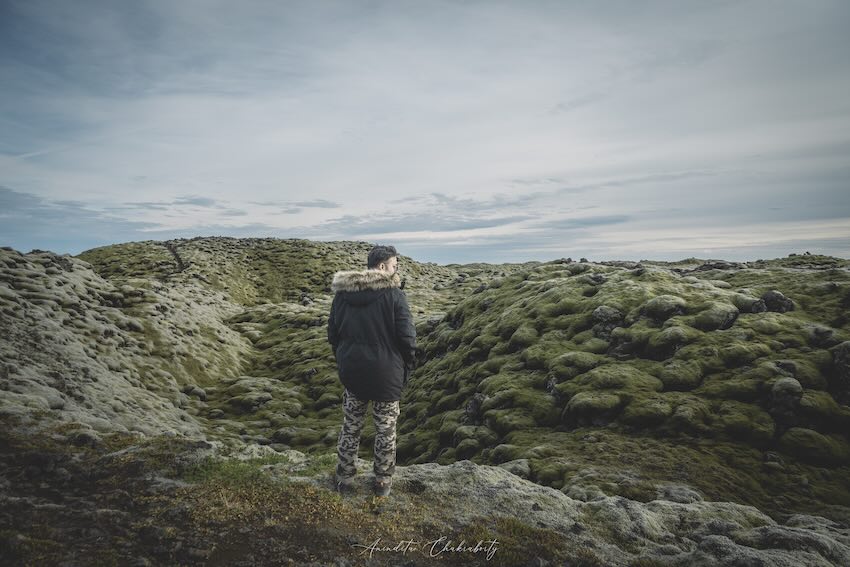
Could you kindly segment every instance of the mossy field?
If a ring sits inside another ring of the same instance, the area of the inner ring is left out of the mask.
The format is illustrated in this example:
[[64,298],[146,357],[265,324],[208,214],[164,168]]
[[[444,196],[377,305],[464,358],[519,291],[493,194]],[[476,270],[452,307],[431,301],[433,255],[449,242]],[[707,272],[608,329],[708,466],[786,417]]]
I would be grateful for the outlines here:
[[[565,491],[591,488],[635,498],[653,498],[655,483],[685,481],[709,498],[752,504],[778,517],[801,511],[829,513],[830,504],[850,505],[850,382],[848,376],[850,261],[802,253],[779,259],[737,263],[690,258],[679,262],[592,262],[567,259],[519,264],[438,265],[400,256],[400,272],[416,322],[420,352],[417,368],[404,394],[398,429],[398,464],[471,460],[485,465],[527,460],[528,479]],[[189,278],[219,290],[245,309],[226,322],[253,345],[239,376],[198,376],[207,396],[201,413],[211,433],[317,453],[334,449],[339,429],[341,390],[326,334],[332,274],[337,270],[363,268],[370,244],[275,240],[198,239],[171,242],[182,261],[183,271],[164,276],[155,271],[148,276]],[[164,245],[134,243],[89,251],[80,256],[107,278],[139,277],[137,266],[160,266]],[[361,455],[368,459],[374,431],[369,422],[361,444]],[[596,469],[593,478],[578,473]]]
[[[76,537],[75,554],[87,554],[99,564],[122,564],[135,553],[173,564],[225,565],[251,559],[269,564],[329,563],[378,532],[395,541],[448,528],[471,541],[498,536],[503,545],[492,565],[512,565],[532,557],[561,564],[599,565],[625,551],[641,565],[657,564],[605,518],[610,503],[709,502],[749,504],[779,523],[804,513],[850,526],[850,260],[807,254],[747,262],[689,258],[678,262],[558,260],[507,264],[440,265],[401,255],[398,267],[417,328],[417,366],[402,396],[397,439],[397,465],[493,465],[583,505],[575,524],[609,548],[590,549],[552,529],[499,514],[452,521],[436,497],[409,484],[394,503],[371,499],[347,500],[330,490],[336,445],[342,422],[342,391],[326,332],[334,272],[364,268],[371,243],[210,237],[120,244],[89,250],[71,260],[38,250],[26,256],[3,248],[0,311],[7,329],[0,374],[4,389],[2,453],[9,457],[0,479],[17,491],[4,517],[18,515],[35,528],[0,533],[22,564],[41,564],[69,557],[59,543]],[[51,510],[66,509],[68,497],[87,502],[72,534]],[[359,457],[370,462],[375,431],[370,417],[362,434]],[[254,455],[225,461],[207,454],[214,444],[217,452]],[[470,556],[445,554],[443,564],[469,564]],[[368,564],[393,564],[397,557],[386,555]]]

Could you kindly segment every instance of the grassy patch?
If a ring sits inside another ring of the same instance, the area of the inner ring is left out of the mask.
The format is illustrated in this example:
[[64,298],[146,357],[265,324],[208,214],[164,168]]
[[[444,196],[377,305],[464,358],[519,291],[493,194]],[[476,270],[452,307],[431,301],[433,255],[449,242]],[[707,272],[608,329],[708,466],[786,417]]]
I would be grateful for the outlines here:
[[466,548],[496,548],[488,561],[486,551],[473,551],[457,552],[466,560],[465,564],[504,566],[526,565],[535,557],[551,562],[579,567],[600,567],[605,564],[592,550],[582,547],[576,548],[566,545],[562,535],[552,530],[530,526],[512,517],[500,516],[493,518],[480,518],[463,527],[453,538],[455,546],[462,545]]

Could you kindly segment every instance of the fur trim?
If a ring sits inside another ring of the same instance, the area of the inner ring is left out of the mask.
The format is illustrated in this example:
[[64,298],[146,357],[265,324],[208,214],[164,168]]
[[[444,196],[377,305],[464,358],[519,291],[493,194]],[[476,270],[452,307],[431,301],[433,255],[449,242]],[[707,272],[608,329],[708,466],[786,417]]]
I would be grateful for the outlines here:
[[370,270],[337,271],[334,275],[331,286],[332,292],[345,291],[351,292],[371,289],[375,290],[394,287],[400,287],[400,278],[398,274],[392,274],[379,270]]

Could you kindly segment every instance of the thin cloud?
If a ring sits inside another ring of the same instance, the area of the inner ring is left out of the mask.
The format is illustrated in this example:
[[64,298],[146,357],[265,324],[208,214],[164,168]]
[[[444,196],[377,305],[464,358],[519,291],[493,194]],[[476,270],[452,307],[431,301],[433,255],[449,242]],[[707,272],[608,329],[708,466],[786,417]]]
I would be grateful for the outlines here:
[[105,209],[115,211],[134,209],[165,210],[169,210],[171,203],[155,202],[128,202],[122,205],[104,207]]
[[142,202],[126,202],[120,205],[104,207],[110,210],[116,211],[132,209],[165,210],[171,210],[175,207],[182,207],[189,206],[193,207],[210,208],[216,207],[221,208],[225,208],[219,202],[214,199],[198,196],[183,196],[170,201]]
[[604,99],[606,95],[599,93],[590,93],[566,101],[557,103],[549,112],[552,114],[560,114],[567,113],[580,108],[600,101]]
[[354,239],[365,233],[376,234],[402,232],[433,231],[443,231],[448,232],[506,226],[533,218],[527,215],[519,215],[492,218],[469,216],[458,214],[448,215],[423,213],[399,215],[392,217],[385,215],[380,215],[376,217],[347,215],[332,220],[313,227],[301,227],[297,229],[302,234],[309,233],[317,236],[330,233],[341,237]]
[[170,203],[173,205],[188,205],[204,207],[211,207],[216,206],[216,200],[210,198],[198,196],[190,196],[188,197],[180,197]]
[[305,208],[317,208],[321,209],[332,208],[339,208],[343,205],[337,202],[334,202],[323,199],[318,199],[310,201],[289,201],[277,200],[255,201],[247,201],[250,204],[266,207],[281,207],[286,210],[291,211],[298,212]]
[[608,215],[606,216],[596,216],[567,218],[531,223],[530,226],[534,228],[545,229],[572,230],[604,225],[621,224],[629,221],[631,217],[624,215]]
[[340,208],[341,204],[322,199],[317,199],[310,201],[304,201],[294,202],[293,204],[299,207],[310,208]]
[[21,251],[36,249],[50,250],[59,253],[78,253],[85,249],[123,241],[154,225],[150,223],[123,220],[102,212],[93,210],[76,202],[46,200],[34,195],[0,186],[0,242]]

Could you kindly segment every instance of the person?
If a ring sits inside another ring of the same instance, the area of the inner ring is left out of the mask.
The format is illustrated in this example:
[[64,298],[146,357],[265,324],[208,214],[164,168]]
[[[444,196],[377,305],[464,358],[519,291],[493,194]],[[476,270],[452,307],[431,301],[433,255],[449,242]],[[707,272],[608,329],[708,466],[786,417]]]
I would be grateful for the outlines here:
[[356,474],[355,462],[370,400],[372,405],[375,430],[373,471],[375,476],[373,488],[377,496],[388,496],[395,468],[396,450],[396,426],[402,392],[415,368],[416,332],[398,273],[398,253],[394,246],[378,246],[372,248],[368,254],[366,270],[339,271],[334,274],[331,286],[334,295],[328,321],[328,337],[337,365],[339,378],[343,386],[343,425],[338,438],[338,461],[334,477],[337,490],[342,493],[353,491],[353,478]]

